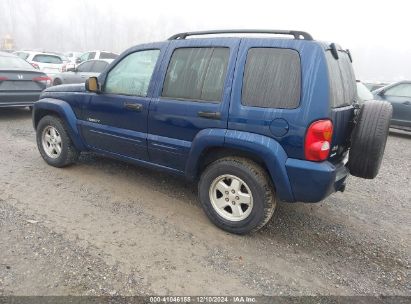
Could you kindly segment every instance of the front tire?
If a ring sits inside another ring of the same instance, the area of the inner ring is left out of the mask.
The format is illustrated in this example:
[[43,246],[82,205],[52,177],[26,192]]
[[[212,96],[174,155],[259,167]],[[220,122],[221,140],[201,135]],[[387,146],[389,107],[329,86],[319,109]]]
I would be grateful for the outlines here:
[[69,136],[64,123],[60,118],[48,115],[44,117],[39,121],[36,132],[36,137],[38,149],[44,160],[50,165],[56,167],[62,167],[67,166],[75,162],[79,156],[79,152],[73,144]]
[[213,223],[220,228],[226,231],[237,234],[244,234],[256,231],[263,227],[271,218],[276,206],[276,201],[274,188],[266,171],[256,163],[248,159],[239,157],[226,157],[218,160],[210,164],[204,171],[201,176],[198,186],[199,199],[206,214]]
[[62,80],[58,78],[56,78],[53,82],[53,86],[61,85],[62,84]]

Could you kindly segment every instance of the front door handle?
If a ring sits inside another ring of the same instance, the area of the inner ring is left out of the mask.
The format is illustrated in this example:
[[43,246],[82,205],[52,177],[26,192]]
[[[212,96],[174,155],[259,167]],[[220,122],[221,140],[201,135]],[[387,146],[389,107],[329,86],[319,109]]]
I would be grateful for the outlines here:
[[201,117],[209,119],[214,119],[218,120],[221,119],[221,113],[219,112],[200,111],[197,113],[199,117]]
[[134,103],[124,103],[124,107],[127,109],[139,112],[143,109],[143,105],[142,104]]

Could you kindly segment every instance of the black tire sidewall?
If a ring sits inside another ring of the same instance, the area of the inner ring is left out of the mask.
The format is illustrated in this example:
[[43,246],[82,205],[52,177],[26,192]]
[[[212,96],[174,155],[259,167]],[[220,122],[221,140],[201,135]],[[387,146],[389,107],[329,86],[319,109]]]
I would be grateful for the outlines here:
[[357,177],[371,179],[377,175],[380,168],[386,144],[389,131],[389,126],[392,113],[392,107],[389,103],[381,101],[367,101],[361,108],[358,118],[358,122],[353,131],[350,151],[348,165],[351,174]]
[[58,78],[56,78],[55,80],[54,78],[53,85],[53,86],[60,85],[62,84],[62,80]]
[[[200,201],[204,210],[209,218],[219,227],[227,231],[238,234],[244,234],[250,232],[264,220],[265,204],[265,195],[266,190],[263,185],[261,185],[250,170],[245,167],[234,166],[228,162],[219,162],[221,163],[211,165],[203,174],[200,179],[198,187]],[[212,183],[216,177],[228,174],[237,176],[247,184],[252,194],[253,200],[253,207],[250,214],[246,219],[239,221],[230,221],[220,216],[215,210],[210,200],[209,194],[209,190]]]
[[[46,162],[50,165],[57,167],[62,167],[67,165],[67,160],[69,157],[69,151],[68,146],[72,143],[61,121],[57,118],[53,116],[44,116],[39,122],[36,131],[36,137],[38,149],[41,155]],[[52,127],[56,128],[59,133],[62,140],[62,150],[60,155],[56,158],[52,158],[48,156],[43,147],[42,140],[42,134],[44,129],[49,126],[53,126]]]

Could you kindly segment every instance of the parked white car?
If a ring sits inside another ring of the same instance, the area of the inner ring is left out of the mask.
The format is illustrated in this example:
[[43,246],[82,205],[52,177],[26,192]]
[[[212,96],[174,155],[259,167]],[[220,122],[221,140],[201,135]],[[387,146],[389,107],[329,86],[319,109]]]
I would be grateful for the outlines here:
[[112,52],[95,50],[96,51],[89,51],[82,54],[78,59],[76,63],[80,63],[89,60],[109,59],[116,59],[119,55],[115,53]]
[[65,63],[61,57],[61,56],[52,53],[48,53],[33,51],[18,51],[13,53],[30,63],[32,66],[47,74],[48,76],[53,78],[55,74],[57,74],[63,71],[65,66]]

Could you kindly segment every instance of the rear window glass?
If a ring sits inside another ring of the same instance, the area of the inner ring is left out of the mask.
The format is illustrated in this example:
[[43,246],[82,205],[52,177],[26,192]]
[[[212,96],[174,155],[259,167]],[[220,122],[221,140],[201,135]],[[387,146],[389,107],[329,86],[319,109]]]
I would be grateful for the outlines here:
[[42,55],[36,55],[33,57],[33,61],[43,63],[59,64],[63,63],[62,59],[58,56],[49,55],[45,55],[41,54]]
[[224,48],[184,48],[176,49],[173,54],[168,68],[163,90],[162,96],[170,98],[182,99],[186,99],[194,101],[202,101],[219,102],[221,101],[224,84],[229,57],[229,48]]
[[242,104],[247,106],[267,108],[294,108],[298,107],[300,99],[301,81],[301,75],[300,58],[298,52],[290,49],[270,48],[251,48],[248,52],[245,68],[244,75],[242,93]]
[[21,69],[26,70],[34,70],[33,65],[32,67],[29,63],[22,59],[18,57],[10,56],[0,56],[0,69],[9,70],[7,69],[13,70],[17,70]]
[[350,60],[348,56],[345,52],[339,52],[339,59],[335,59],[330,51],[326,51],[326,58],[328,66],[329,75],[330,97],[330,103],[333,108],[346,106],[353,104],[357,96],[356,80],[355,76]]
[[100,55],[100,59],[115,59],[119,56],[117,54],[113,53],[105,52],[101,52]]

